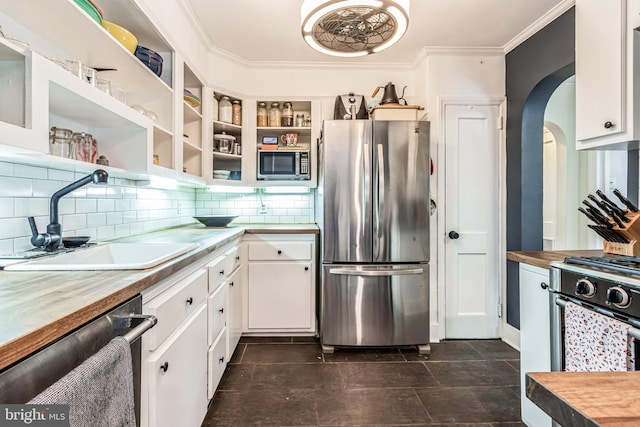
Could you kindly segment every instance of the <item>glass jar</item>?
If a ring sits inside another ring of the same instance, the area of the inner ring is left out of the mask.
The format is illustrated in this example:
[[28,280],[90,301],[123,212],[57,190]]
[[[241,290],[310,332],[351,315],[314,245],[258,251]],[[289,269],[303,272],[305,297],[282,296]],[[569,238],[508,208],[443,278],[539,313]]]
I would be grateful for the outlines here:
[[239,100],[234,100],[232,104],[232,124],[237,125],[241,125],[242,109],[241,104]]
[[267,127],[268,125],[268,113],[267,109],[266,104],[265,102],[260,102],[258,103],[257,114],[257,126],[260,127]]
[[272,127],[280,127],[281,125],[281,111],[278,102],[273,102],[269,111],[269,126]]
[[298,114],[296,115],[295,126],[298,127],[304,127],[305,125],[305,119],[303,114]]
[[73,133],[73,137],[75,148],[75,159],[86,162],[92,162],[93,154],[93,139],[92,135],[84,132],[77,132]]
[[294,113],[291,102],[286,102],[283,104],[282,117],[281,122],[283,127],[292,127],[294,123]]
[[51,127],[49,135],[50,153],[51,155],[65,158],[74,159],[75,157],[75,151],[74,149],[75,145],[72,137],[74,133],[69,129]]
[[219,117],[219,121],[228,123],[232,123],[233,118],[232,111],[232,104],[228,96],[223,96],[220,101],[218,111]]

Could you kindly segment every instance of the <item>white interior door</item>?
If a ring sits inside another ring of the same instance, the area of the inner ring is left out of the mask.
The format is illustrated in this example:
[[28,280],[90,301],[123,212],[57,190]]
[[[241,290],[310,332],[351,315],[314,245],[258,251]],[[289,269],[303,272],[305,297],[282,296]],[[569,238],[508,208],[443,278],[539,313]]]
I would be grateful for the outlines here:
[[499,121],[500,108],[496,105],[446,105],[445,110],[445,133],[444,138],[445,160],[446,235],[445,266],[445,338],[497,338],[499,334],[499,299],[500,293],[499,256],[499,144],[500,140]]

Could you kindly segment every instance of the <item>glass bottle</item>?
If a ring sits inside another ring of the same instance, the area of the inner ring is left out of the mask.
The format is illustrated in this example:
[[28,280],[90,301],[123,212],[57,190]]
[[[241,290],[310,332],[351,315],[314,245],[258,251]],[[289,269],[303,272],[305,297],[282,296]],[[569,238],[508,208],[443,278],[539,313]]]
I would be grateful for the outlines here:
[[241,125],[242,108],[239,100],[234,100],[232,104],[232,124],[237,125]]
[[257,114],[257,126],[260,127],[267,127],[268,125],[268,113],[267,109],[266,104],[265,102],[260,102],[258,103]]
[[232,123],[232,105],[230,100],[228,96],[223,96],[220,101],[218,111],[219,117],[219,121],[228,123]]
[[272,127],[280,127],[281,125],[281,111],[278,102],[272,102],[271,107],[269,111],[269,126]]
[[297,114],[296,117],[295,126],[298,127],[304,127],[305,125],[305,119],[303,114]]
[[282,117],[281,122],[283,127],[291,127],[293,126],[294,118],[294,114],[291,102],[286,102],[283,104]]

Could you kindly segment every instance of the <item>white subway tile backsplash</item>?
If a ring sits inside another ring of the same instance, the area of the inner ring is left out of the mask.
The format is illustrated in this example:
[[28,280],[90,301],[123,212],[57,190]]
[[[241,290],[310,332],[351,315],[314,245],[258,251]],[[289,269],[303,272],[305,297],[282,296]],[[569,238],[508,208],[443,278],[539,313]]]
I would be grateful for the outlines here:
[[33,198],[15,198],[14,201],[15,205],[14,212],[14,217],[20,217],[25,218],[29,216],[34,216],[49,215],[49,199],[45,198]]
[[0,176],[14,176],[14,164],[6,162],[0,162]]
[[90,213],[97,212],[97,200],[93,199],[77,199],[76,202],[76,213]]
[[32,179],[10,177],[6,178],[1,176],[0,180],[2,185],[0,185],[0,197],[32,197]]
[[17,177],[29,178],[40,179],[47,179],[48,177],[47,169],[39,167],[27,165],[16,164],[14,167],[14,176]]
[[[121,237],[194,222],[193,215],[238,215],[236,222],[255,223],[308,223],[314,221],[314,192],[305,194],[213,193],[205,189],[180,188],[176,190],[165,190],[137,186],[135,181],[110,177],[107,185],[90,184],[62,197],[58,203],[59,218],[64,235],[85,235],[98,240]],[[35,216],[37,226],[42,233],[49,222],[49,199],[55,192],[74,181],[85,177],[86,173],[77,173],[0,161],[0,252],[20,251],[31,249],[30,239],[31,233],[26,217]],[[259,213],[263,204],[267,209],[267,214]],[[182,204],[182,211],[178,215],[178,201]]]
[[0,198],[0,218],[5,218],[14,217],[14,199],[12,198]]
[[107,215],[104,213],[91,213],[86,215],[86,227],[90,228],[94,228],[101,227],[107,225]]
[[101,199],[97,200],[97,208],[98,212],[111,212],[115,211],[115,200],[109,199]]

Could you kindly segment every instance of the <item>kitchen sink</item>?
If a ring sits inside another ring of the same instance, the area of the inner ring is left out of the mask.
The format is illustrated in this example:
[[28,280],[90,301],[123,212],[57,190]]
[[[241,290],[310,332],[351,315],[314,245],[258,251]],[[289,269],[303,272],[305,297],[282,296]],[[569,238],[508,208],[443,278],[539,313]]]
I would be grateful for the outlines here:
[[175,244],[157,243],[102,243],[91,247],[79,249],[30,261],[18,263],[6,266],[4,270],[25,271],[47,271],[54,270],[58,271],[73,270],[135,270],[151,268],[181,255],[198,247],[198,243],[179,243]]

